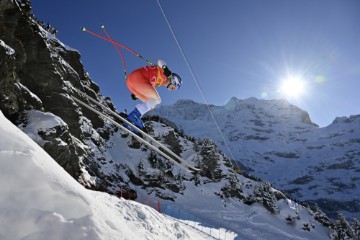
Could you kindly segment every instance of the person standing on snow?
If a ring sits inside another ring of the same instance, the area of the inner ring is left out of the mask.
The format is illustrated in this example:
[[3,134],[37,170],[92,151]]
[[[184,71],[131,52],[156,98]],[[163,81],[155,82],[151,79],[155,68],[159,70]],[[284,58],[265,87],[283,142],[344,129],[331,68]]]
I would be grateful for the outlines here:
[[127,119],[142,130],[144,129],[144,125],[141,118],[145,113],[156,107],[156,105],[160,104],[161,100],[159,95],[155,88],[162,86],[166,86],[168,90],[174,90],[179,89],[182,84],[180,76],[175,73],[172,73],[166,65],[166,63],[162,60],[158,60],[158,66],[146,66],[136,70],[130,73],[126,81],[127,86],[132,94],[131,95],[133,100],[139,99],[143,102],[136,105],[135,109],[127,115]]

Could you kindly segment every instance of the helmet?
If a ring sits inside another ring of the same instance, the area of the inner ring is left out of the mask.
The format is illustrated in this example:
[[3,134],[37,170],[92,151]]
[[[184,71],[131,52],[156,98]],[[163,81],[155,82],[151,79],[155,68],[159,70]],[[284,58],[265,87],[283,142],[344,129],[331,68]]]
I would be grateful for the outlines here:
[[170,80],[171,84],[173,84],[177,87],[174,89],[178,89],[180,88],[182,84],[182,80],[181,80],[180,76],[175,73],[172,73],[171,78],[170,76]]

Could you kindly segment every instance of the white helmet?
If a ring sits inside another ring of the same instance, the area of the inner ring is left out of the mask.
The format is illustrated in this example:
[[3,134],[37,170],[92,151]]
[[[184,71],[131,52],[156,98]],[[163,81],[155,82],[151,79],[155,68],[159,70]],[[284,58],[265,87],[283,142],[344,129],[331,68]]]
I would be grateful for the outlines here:
[[181,80],[180,76],[175,73],[172,73],[171,78],[170,76],[170,80],[171,84],[173,84],[177,87],[174,89],[178,89],[180,88],[182,84],[182,80]]

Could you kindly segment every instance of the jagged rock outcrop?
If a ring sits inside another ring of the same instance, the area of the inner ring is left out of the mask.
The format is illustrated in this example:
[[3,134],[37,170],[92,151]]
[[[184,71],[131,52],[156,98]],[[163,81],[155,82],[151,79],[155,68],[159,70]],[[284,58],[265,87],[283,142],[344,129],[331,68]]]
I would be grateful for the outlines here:
[[[88,163],[95,166],[90,170],[96,177],[98,170],[91,149],[86,146],[85,142],[91,138],[92,129],[104,128],[104,121],[95,114],[79,108],[68,95],[73,94],[72,87],[85,90],[94,97],[98,97],[99,89],[97,85],[91,81],[84,70],[80,60],[80,54],[76,51],[65,46],[39,25],[32,15],[29,1],[19,1],[5,0],[0,2],[0,38],[3,44],[0,48],[0,82],[1,86],[0,95],[1,100],[0,107],[6,117],[26,130],[30,110],[36,110],[44,114],[50,112],[63,120],[64,124],[47,129],[36,129],[41,139],[37,139],[38,143],[62,166],[74,177],[78,179],[81,175],[81,167]],[[108,132],[103,136],[109,136]]]

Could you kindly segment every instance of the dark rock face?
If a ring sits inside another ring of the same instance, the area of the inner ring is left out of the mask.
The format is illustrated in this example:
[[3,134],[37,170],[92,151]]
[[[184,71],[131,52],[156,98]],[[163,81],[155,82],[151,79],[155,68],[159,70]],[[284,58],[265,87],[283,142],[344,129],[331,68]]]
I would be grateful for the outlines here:
[[[30,110],[37,110],[44,113],[50,112],[64,121],[65,125],[56,126],[51,129],[38,129],[37,133],[39,138],[35,139],[57,162],[75,178],[79,179],[81,172],[81,167],[85,163],[92,163],[96,160],[90,148],[87,148],[87,141],[93,141],[101,147],[101,139],[92,139],[92,129],[103,128],[103,136],[110,136],[111,130],[105,128],[104,121],[95,114],[79,107],[68,95],[73,94],[73,87],[85,91],[96,99],[99,95],[99,88],[87,75],[80,60],[80,54],[76,51],[67,48],[49,33],[42,29],[32,15],[30,2],[26,0],[21,2],[8,0],[2,0],[0,4],[0,39],[2,43],[0,49],[0,109],[8,119],[17,125],[21,125],[24,129],[29,118],[28,114]],[[98,172],[95,164],[88,164],[94,167],[90,170],[95,176]]]
[[19,93],[21,89],[17,82],[18,81],[17,76],[15,72],[15,57],[7,53],[7,49],[0,47],[0,60],[1,58],[0,67],[0,82],[1,86],[0,90],[0,94],[2,97],[0,103],[0,107],[3,111],[5,115],[9,118],[13,120],[17,118],[16,116],[20,109],[24,109],[24,99]]
[[17,118],[19,113],[26,109],[28,105],[33,105],[34,108],[41,108],[40,103],[35,99],[33,99],[27,88],[22,85],[19,78],[18,65],[24,63],[25,59],[25,55],[20,53],[24,48],[22,41],[15,36],[18,32],[15,28],[25,20],[25,17],[15,7],[12,1],[1,1],[0,6],[0,21],[1,25],[0,30],[0,38],[2,42],[0,49],[0,82],[1,86],[0,93],[1,98],[0,105],[1,109],[7,117],[13,121]]

